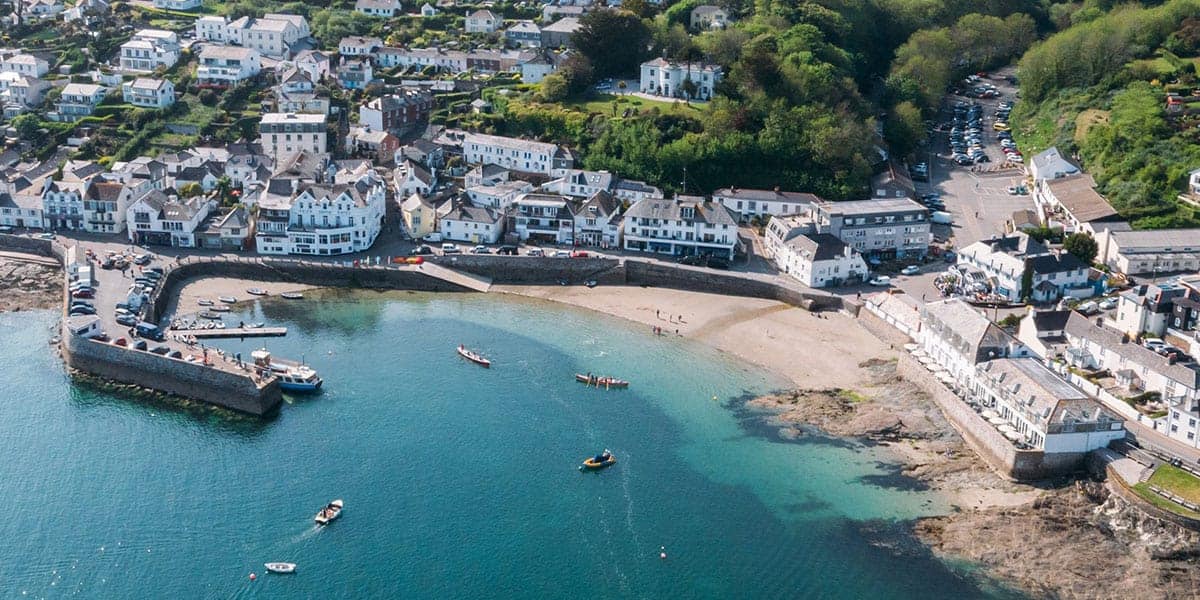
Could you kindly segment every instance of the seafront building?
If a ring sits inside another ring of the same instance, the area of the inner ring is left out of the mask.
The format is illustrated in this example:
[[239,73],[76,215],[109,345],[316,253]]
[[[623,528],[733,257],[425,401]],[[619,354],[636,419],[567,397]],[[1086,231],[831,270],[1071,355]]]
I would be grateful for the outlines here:
[[366,164],[352,171],[338,171],[331,182],[301,177],[278,177],[269,181],[257,204],[259,212],[256,227],[256,248],[261,255],[337,255],[364,251],[371,247],[381,231],[386,207],[386,186],[383,178]]
[[678,196],[674,199],[647,198],[632,205],[624,214],[623,247],[627,250],[642,251],[675,256],[711,256],[732,260],[739,241],[736,219],[732,212],[721,204],[692,196]]

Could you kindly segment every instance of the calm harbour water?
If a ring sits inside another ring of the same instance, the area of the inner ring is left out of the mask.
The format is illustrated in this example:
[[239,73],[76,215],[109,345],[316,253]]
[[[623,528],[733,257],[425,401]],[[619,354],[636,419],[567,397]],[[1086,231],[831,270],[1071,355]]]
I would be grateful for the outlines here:
[[[289,399],[277,417],[265,421],[200,407],[133,398],[69,380],[47,343],[56,316],[47,312],[0,315],[0,369],[9,376],[0,411],[5,460],[0,463],[0,493],[10,512],[0,525],[0,597],[167,598],[962,598],[998,595],[936,560],[907,535],[905,520],[946,510],[934,495],[906,488],[870,447],[812,436],[797,443],[783,443],[735,407],[737,398],[784,387],[783,380],[684,339],[652,337],[643,327],[567,307],[473,295],[327,293],[320,301],[255,303],[231,318],[287,325],[288,337],[217,344],[244,354],[264,344],[279,356],[307,360],[327,381],[323,394]],[[625,392],[588,389],[572,380],[577,370],[612,374],[634,382]],[[321,531],[311,523],[316,510],[333,497],[346,500],[343,518]],[[579,473],[578,462],[603,448],[611,448],[620,462],[603,473]],[[461,342],[493,358],[490,371],[465,363],[453,351]],[[264,575],[265,561],[297,562],[296,576]]]

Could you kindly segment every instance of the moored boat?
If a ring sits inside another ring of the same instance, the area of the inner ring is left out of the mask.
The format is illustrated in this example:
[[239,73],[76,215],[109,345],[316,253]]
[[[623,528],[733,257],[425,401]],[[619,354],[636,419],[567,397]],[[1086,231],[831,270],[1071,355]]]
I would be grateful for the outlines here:
[[590,374],[576,374],[575,377],[578,382],[584,383],[589,386],[602,387],[607,389],[616,388],[628,388],[629,382],[624,380],[618,379],[614,377],[594,375]]
[[460,344],[457,348],[457,353],[469,360],[486,368],[490,368],[490,361],[479,354],[466,348]]
[[598,470],[603,469],[615,464],[616,460],[612,453],[606,449],[601,453],[587,459],[583,462],[580,468],[582,470]]
[[211,306],[215,303],[211,300],[202,298],[196,301],[198,306]]
[[257,296],[265,296],[269,293],[261,288],[253,287],[248,289],[245,291],[249,294]]
[[314,520],[318,525],[326,525],[339,517],[344,505],[342,499],[337,499],[328,504],[317,513]]
[[299,292],[285,292],[280,294],[281,297],[285,299],[294,300],[303,299],[303,294]]
[[296,569],[296,563],[278,562],[269,562],[264,564],[264,567],[270,572],[282,574],[289,574],[294,573]]
[[231,307],[227,305],[222,304],[220,305],[215,305],[210,308],[211,311],[218,312],[231,312]]
[[201,318],[213,320],[221,319],[220,315],[214,312],[210,311],[204,311],[197,314]]
[[251,354],[254,364],[260,375],[272,375],[279,378],[281,389],[286,391],[301,392],[315,392],[321,388],[323,381],[314,369],[301,363],[272,357],[269,351],[265,349],[254,350]]
[[221,296],[217,298],[221,302],[227,304],[233,304],[237,302],[237,298],[230,296]]

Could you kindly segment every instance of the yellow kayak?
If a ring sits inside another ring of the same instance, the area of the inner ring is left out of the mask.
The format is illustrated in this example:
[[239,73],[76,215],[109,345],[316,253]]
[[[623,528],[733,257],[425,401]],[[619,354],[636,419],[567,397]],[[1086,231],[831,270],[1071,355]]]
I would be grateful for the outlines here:
[[605,468],[615,464],[616,460],[614,456],[607,450],[605,452],[589,458],[582,462],[581,470],[597,470]]

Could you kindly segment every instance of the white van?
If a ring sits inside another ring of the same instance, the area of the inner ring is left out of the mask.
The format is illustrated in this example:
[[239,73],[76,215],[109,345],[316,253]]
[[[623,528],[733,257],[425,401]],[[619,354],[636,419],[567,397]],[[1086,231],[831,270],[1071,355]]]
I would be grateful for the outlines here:
[[425,242],[434,243],[438,243],[442,242],[443,238],[442,234],[438,232],[433,232],[428,234],[422,238]]
[[943,224],[948,225],[952,223],[952,216],[950,213],[943,211],[934,211],[930,218],[930,222],[937,224]]

